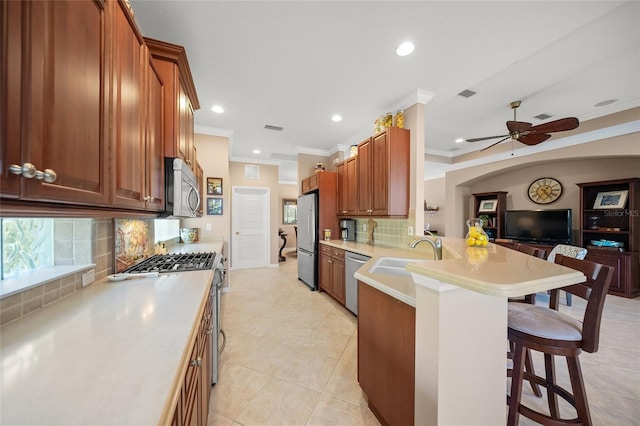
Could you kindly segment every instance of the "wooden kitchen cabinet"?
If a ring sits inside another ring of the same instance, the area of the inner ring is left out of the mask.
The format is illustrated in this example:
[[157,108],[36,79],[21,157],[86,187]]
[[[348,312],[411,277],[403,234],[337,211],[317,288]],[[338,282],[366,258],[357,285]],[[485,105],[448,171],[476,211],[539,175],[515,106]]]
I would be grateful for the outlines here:
[[353,200],[356,204],[354,213],[347,213],[349,207],[338,210],[338,215],[346,217],[362,216],[385,217],[407,217],[409,209],[410,165],[410,132],[406,129],[391,127],[358,144],[358,154],[355,158],[355,177],[349,178],[345,164],[345,182],[338,187],[338,200]]
[[334,248],[328,245],[320,244],[319,266],[319,289],[326,292],[343,305],[345,304],[345,250]]
[[176,426],[196,425],[202,426],[207,424],[209,402],[211,391],[211,343],[213,328],[213,311],[210,297],[208,297],[195,338],[182,382],[178,400],[173,412],[171,425]]
[[196,161],[195,166],[195,176],[198,186],[198,190],[200,198],[200,205],[198,211],[196,212],[198,217],[202,217],[206,202],[204,188],[204,173],[202,168],[200,164]]
[[318,205],[318,232],[317,241],[324,239],[324,229],[330,229],[335,239],[339,234],[338,221],[336,213],[337,189],[337,173],[322,171],[301,180],[301,188],[314,188],[306,192],[313,192],[317,193]]
[[356,174],[357,168],[357,157],[351,157],[338,165],[336,169],[337,175],[337,215],[347,217],[354,215],[357,210],[357,178]]
[[114,12],[114,34],[113,65],[114,72],[113,85],[113,144],[115,155],[113,161],[113,206],[141,210],[161,210],[164,206],[164,168],[161,126],[162,90],[162,82],[152,62],[142,36],[135,24],[128,8],[124,3],[117,3]]
[[415,369],[415,308],[400,301],[358,280],[358,380],[363,391],[367,395],[368,405],[382,424],[393,425],[414,425]]
[[148,38],[144,38],[149,49],[156,67],[163,83],[164,109],[163,113],[164,127],[163,131],[165,151],[165,157],[182,158],[195,174],[194,126],[194,111],[200,108],[198,99],[188,62],[185,49],[181,46]]
[[2,66],[3,106],[0,116],[2,123],[2,181],[0,188],[2,197],[33,201],[41,201],[100,206],[108,205],[110,200],[109,163],[110,137],[109,132],[110,36],[110,2],[96,0],[83,2],[71,1],[20,1],[2,2]]

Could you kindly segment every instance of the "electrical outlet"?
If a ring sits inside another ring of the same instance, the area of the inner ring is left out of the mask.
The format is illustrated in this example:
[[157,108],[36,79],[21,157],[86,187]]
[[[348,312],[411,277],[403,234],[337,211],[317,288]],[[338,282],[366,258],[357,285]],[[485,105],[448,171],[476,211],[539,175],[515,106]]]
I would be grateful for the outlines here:
[[414,234],[414,230],[413,226],[409,226],[408,229],[408,236],[413,236]]
[[369,226],[365,223],[364,225],[363,223],[363,232],[367,232],[367,227]]
[[94,282],[95,280],[95,270],[92,269],[82,275],[82,286],[84,287]]
[[207,223],[205,229],[206,227],[206,231],[212,231],[212,225],[209,223]]

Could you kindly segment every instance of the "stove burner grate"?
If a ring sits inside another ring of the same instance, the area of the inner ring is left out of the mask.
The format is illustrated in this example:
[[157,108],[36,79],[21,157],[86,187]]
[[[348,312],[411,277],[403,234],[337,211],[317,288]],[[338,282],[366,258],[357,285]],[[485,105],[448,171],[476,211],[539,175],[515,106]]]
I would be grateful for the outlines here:
[[201,253],[196,253],[156,255],[152,256],[137,264],[123,271],[127,273],[135,273],[158,272],[160,273],[204,270],[214,269],[215,252]]

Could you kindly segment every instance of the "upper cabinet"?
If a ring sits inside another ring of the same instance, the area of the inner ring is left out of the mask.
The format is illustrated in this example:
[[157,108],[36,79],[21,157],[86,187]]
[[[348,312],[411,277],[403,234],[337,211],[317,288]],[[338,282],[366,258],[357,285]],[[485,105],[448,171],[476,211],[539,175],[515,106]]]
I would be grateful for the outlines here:
[[141,210],[157,211],[164,209],[164,152],[162,126],[163,86],[162,81],[152,61],[142,36],[134,22],[129,9],[124,3],[118,3],[114,10],[113,81],[112,85],[113,119],[112,134],[114,156],[113,161],[113,206]]
[[[356,200],[355,213],[349,213],[347,208],[338,211],[339,216],[407,217],[409,209],[410,163],[410,132],[406,129],[391,127],[358,144],[358,154],[355,158],[356,169],[354,182],[345,182],[339,186],[338,195],[339,200]],[[354,191],[352,196],[348,191]],[[349,175],[345,173],[345,180]]]
[[337,176],[337,192],[338,196],[337,201],[337,214],[341,216],[356,215],[357,201],[356,195],[357,193],[357,179],[356,175],[357,167],[356,161],[358,157],[351,157],[338,165],[336,168]]
[[17,2],[2,2],[0,9],[2,24],[2,60],[0,82],[2,89],[2,111],[0,115],[2,181],[0,187],[2,197],[34,201],[46,201],[90,205],[108,205],[110,199],[109,174],[109,124],[107,112],[109,108],[109,16],[106,1],[31,1]]
[[154,63],[163,81],[164,107],[163,117],[164,121],[164,136],[165,156],[183,159],[195,173],[196,160],[194,146],[194,111],[200,108],[190,69],[187,60],[185,49],[180,46],[152,39],[144,38],[150,52]]

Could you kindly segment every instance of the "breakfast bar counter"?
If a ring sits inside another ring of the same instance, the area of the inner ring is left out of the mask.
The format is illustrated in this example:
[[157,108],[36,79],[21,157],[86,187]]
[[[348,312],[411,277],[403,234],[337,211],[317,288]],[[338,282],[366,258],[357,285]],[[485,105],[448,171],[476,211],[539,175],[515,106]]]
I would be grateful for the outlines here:
[[[460,424],[493,425],[506,424],[506,398],[507,306],[508,298],[557,288],[585,281],[583,273],[493,244],[486,247],[468,247],[464,239],[443,238],[443,260],[421,260],[407,263],[406,268],[410,273],[415,286],[416,327],[415,332],[415,424],[446,425]],[[379,289],[384,287],[389,278],[371,273],[370,268],[377,259],[373,258],[355,275],[362,281]],[[395,291],[385,291],[393,296]]]

